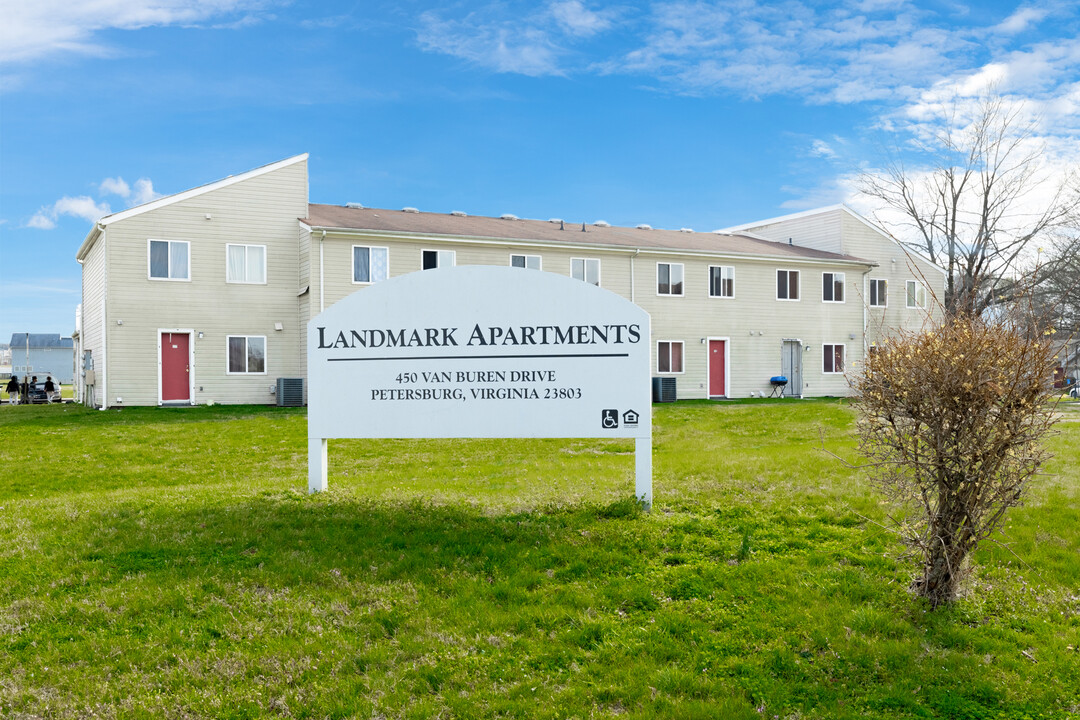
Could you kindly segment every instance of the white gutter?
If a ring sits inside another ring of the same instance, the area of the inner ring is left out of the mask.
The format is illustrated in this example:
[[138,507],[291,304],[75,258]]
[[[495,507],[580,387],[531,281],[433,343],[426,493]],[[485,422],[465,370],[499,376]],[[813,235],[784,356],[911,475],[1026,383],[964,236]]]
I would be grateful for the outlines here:
[[862,301],[863,323],[864,362],[869,345],[868,340],[868,314],[869,292],[868,280],[871,270],[869,267],[863,274],[863,296]]
[[[101,362],[94,365],[101,365],[100,381],[101,387],[101,410],[106,411],[108,406],[107,397],[107,379],[106,370],[108,365],[107,354],[107,333],[108,327],[106,314],[107,310],[108,284],[108,272],[109,268],[108,255],[108,238],[106,228],[99,223],[103,240],[103,286],[101,315],[102,319],[102,355]],[[99,380],[95,371],[95,386]]]

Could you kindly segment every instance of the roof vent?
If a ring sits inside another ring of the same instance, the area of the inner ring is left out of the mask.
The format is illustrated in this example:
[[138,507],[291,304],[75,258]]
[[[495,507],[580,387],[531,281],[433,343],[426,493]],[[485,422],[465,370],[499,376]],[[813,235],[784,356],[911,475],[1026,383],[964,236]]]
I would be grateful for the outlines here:
[[692,233],[695,231],[691,228],[688,228],[684,227],[679,229],[679,232],[686,233]]
[[635,227],[638,229],[645,230],[653,230],[652,226],[648,224],[642,223],[643,224],[639,224]]
[[561,223],[564,221],[560,218],[551,218],[547,221],[552,224],[557,223]]
[[500,219],[507,220],[519,220],[518,216],[511,213],[505,213],[500,216]]
[[607,228],[612,226],[606,221],[602,220],[598,220],[593,223],[594,226],[599,227],[603,227]]
[[401,210],[406,213],[418,213],[420,212],[417,208],[413,207],[405,207]]
[[347,202],[345,205],[346,208],[355,209],[364,209],[364,207],[361,203],[357,202]]
[[457,210],[453,210],[455,211],[451,211],[450,215],[452,216],[459,217],[467,217],[467,213],[463,211]]

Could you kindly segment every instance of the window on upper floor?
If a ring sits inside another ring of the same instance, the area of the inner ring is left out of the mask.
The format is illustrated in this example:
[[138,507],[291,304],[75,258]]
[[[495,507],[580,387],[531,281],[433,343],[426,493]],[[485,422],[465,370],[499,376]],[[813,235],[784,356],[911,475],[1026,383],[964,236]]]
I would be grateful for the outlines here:
[[844,287],[845,273],[827,272],[822,274],[823,282],[823,302],[827,302],[844,303]]
[[681,263],[657,263],[657,295],[679,296],[683,295],[683,287],[684,265]]
[[190,243],[186,241],[158,240],[148,240],[148,271],[150,279],[189,281],[190,277],[189,255]]
[[266,245],[226,244],[227,266],[226,277],[227,283],[266,284]]
[[388,276],[388,247],[374,247],[354,245],[352,249],[353,255],[353,273],[352,282],[356,284],[367,284],[386,280]]
[[530,269],[541,270],[541,255],[510,254],[510,266],[514,267]]
[[227,336],[228,363],[227,374],[266,374],[266,336]]
[[591,284],[600,286],[600,260],[595,258],[571,258],[571,276],[575,279],[582,280]]
[[456,255],[455,251],[451,250],[422,250],[422,269],[426,270],[447,267],[452,267],[455,265]]
[[825,344],[823,347],[823,372],[827,374],[838,374],[844,372],[844,356],[845,346],[842,344]]
[[906,308],[926,308],[926,289],[919,281],[906,281]]
[[657,344],[657,370],[661,373],[680,373],[684,372],[683,354],[684,345],[682,341],[659,341]]
[[709,293],[710,297],[730,298],[734,297],[734,268],[727,266],[709,266]]
[[887,279],[877,279],[871,278],[869,282],[869,305],[872,307],[887,307]]
[[783,270],[777,270],[777,300],[790,300],[795,301],[799,300],[799,271]]

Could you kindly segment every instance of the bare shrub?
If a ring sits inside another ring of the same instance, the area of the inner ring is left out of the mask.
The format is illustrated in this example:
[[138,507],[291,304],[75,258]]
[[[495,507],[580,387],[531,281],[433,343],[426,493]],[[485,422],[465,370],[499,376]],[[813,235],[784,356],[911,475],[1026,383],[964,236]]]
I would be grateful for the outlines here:
[[947,324],[926,331],[900,331],[850,376],[859,405],[859,450],[872,461],[867,467],[875,483],[898,505],[892,517],[901,536],[922,563],[912,589],[935,607],[955,599],[967,571],[970,553],[999,526],[1007,510],[1021,503],[1029,483],[1048,456],[1042,442],[1054,423],[1051,398],[1054,353],[1050,330],[1032,330],[1031,323],[991,321],[965,313],[951,317]]

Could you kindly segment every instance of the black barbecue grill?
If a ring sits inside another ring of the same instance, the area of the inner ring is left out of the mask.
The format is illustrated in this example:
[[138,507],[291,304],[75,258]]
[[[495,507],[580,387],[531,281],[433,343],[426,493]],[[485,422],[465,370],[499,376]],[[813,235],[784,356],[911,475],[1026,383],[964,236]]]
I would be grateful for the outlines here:
[[770,383],[772,386],[772,391],[769,397],[783,397],[784,390],[788,382],[786,376],[774,376],[770,378]]

